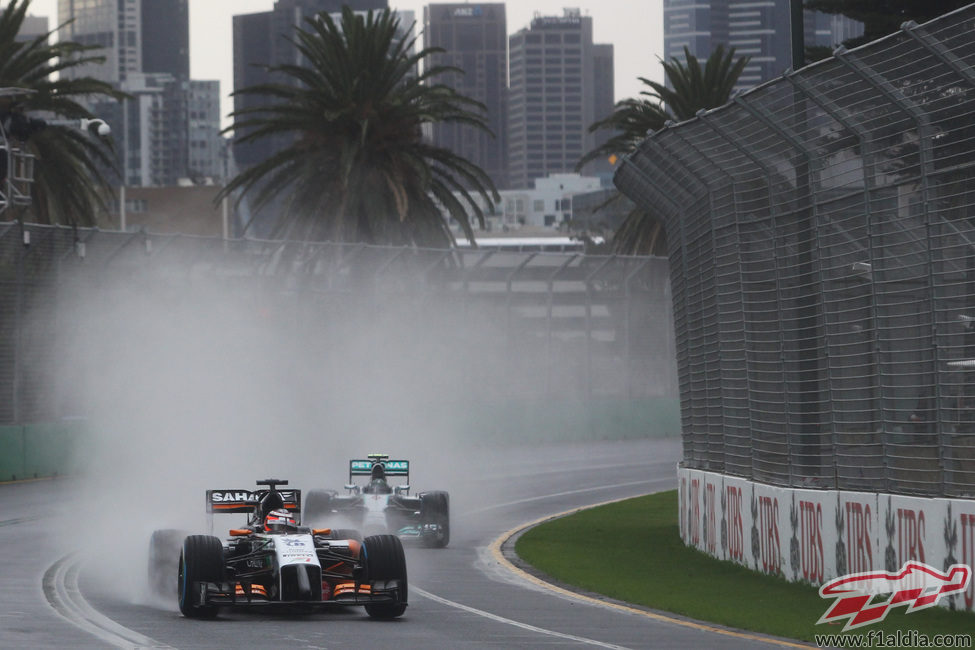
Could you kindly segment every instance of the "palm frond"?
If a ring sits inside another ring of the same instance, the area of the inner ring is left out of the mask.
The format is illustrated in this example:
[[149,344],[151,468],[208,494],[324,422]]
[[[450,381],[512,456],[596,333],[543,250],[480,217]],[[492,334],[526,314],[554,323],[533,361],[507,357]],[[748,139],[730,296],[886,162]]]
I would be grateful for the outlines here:
[[[735,58],[735,50],[717,46],[703,65],[685,46],[683,62],[674,56],[668,61],[661,60],[667,84],[662,84],[644,77],[637,77],[646,87],[637,98],[624,99],[615,105],[613,113],[592,124],[589,131],[609,130],[614,133],[608,140],[583,156],[576,166],[577,171],[593,160],[613,155],[622,157],[635,150],[648,136],[664,127],[669,120],[680,121],[693,118],[699,110],[715,108],[727,102],[742,72],[750,59],[746,56]],[[614,235],[614,249],[621,254],[662,254],[662,225],[654,214],[640,210],[633,210],[626,216]]]
[[454,240],[438,204],[468,233],[471,217],[483,223],[483,213],[473,195],[478,194],[486,201],[499,200],[496,188],[483,170],[451,152],[423,142],[423,125],[438,122],[460,123],[488,131],[484,105],[435,81],[438,76],[460,72],[451,66],[428,66],[419,74],[420,65],[440,48],[428,48],[415,52],[415,38],[399,35],[399,20],[389,9],[358,16],[345,6],[338,22],[326,13],[309,18],[290,40],[306,63],[264,67],[275,81],[241,89],[234,93],[263,98],[268,103],[234,112],[232,130],[238,143],[285,138],[288,145],[231,180],[217,198],[233,195],[238,202],[250,196],[258,208],[280,201],[275,231],[305,238],[392,244],[443,245]]

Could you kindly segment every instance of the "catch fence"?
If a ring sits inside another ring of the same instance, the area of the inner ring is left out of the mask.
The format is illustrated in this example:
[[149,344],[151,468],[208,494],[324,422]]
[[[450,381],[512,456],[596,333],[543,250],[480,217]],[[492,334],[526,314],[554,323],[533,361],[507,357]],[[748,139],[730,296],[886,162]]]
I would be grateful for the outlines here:
[[614,182],[627,196],[665,221],[673,286],[685,464],[773,484],[934,495],[975,496],[975,4],[920,26],[908,22],[898,33],[853,50],[838,49],[832,57],[740,94],[726,105],[652,134],[621,165]]
[[[101,343],[134,324],[98,322],[120,312],[113,308],[121,302],[178,308],[190,293],[217,304],[226,299],[244,307],[243,313],[288,336],[297,329],[338,349],[344,346],[343,337],[369,326],[381,346],[384,339],[417,343],[416,373],[448,361],[462,367],[462,384],[444,387],[443,401],[463,396],[473,401],[546,400],[567,404],[604,399],[632,400],[676,397],[676,368],[668,266],[664,258],[601,256],[570,253],[538,253],[480,249],[446,250],[211,238],[0,223],[0,400],[0,423],[27,423],[85,415],[86,405],[74,399],[71,346],[91,345],[92,338],[80,335],[79,305],[85,305],[85,329],[102,329]],[[184,336],[194,337],[191,322]]]

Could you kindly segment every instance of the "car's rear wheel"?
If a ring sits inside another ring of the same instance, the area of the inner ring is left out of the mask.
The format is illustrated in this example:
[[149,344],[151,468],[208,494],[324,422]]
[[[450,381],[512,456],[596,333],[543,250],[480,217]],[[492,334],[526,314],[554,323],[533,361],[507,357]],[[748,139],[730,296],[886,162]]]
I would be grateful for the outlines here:
[[432,548],[443,548],[449,544],[450,538],[449,497],[447,492],[435,491],[420,495],[420,521],[422,528],[422,540],[425,546]]
[[184,616],[192,618],[214,618],[219,608],[201,602],[199,589],[194,586],[197,582],[223,582],[225,569],[223,547],[219,538],[206,535],[190,535],[184,540],[179,562],[178,577],[178,587],[179,609]]
[[408,586],[405,554],[402,543],[397,536],[384,534],[366,537],[363,542],[366,565],[366,574],[369,581],[374,583],[378,581],[398,581],[398,601],[393,603],[377,603],[365,605],[365,610],[370,617],[380,619],[389,619],[401,616],[406,610],[408,598]]
[[148,586],[151,594],[170,597],[177,592],[177,584],[176,577],[178,573],[179,559],[183,540],[187,536],[184,531],[172,529],[161,529],[153,532],[150,539],[148,565]]
[[333,539],[340,540],[346,540],[351,539],[361,543],[364,540],[362,535],[357,529],[347,529],[342,528],[338,529],[332,529],[331,536]]
[[327,490],[315,489],[317,490],[310,490],[304,497],[301,516],[302,524],[306,526],[312,526],[327,525],[329,519],[332,512],[332,503],[333,493]]

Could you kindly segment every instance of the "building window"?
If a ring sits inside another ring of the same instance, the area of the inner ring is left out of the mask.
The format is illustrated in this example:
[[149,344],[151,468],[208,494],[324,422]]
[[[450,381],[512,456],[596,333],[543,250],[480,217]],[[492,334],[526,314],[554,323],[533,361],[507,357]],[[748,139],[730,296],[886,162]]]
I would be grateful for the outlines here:
[[[533,212],[542,212],[544,209],[544,200],[537,199],[533,201]],[[549,225],[551,224],[546,224]]]
[[148,208],[147,200],[141,199],[129,199],[125,201],[126,211],[130,213],[146,213]]

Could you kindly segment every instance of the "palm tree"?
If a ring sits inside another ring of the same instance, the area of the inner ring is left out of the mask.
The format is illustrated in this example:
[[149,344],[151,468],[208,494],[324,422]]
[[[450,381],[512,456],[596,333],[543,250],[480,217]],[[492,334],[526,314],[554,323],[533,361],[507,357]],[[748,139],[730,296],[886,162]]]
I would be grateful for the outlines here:
[[[623,156],[633,151],[651,133],[664,127],[668,121],[681,121],[693,118],[699,110],[719,107],[727,102],[742,71],[749,61],[749,57],[734,58],[735,48],[728,50],[719,45],[708,58],[703,68],[697,58],[685,47],[685,62],[673,58],[669,61],[661,61],[669,86],[641,77],[640,81],[650,88],[640,93],[641,99],[628,98],[618,102],[612,114],[590,126],[590,132],[609,128],[615,133],[607,141],[584,156],[577,165],[577,171],[587,163],[598,158]],[[662,225],[657,216],[635,208],[629,212],[613,236],[613,249],[620,254],[667,254]],[[605,205],[620,198],[620,194],[616,194]]]
[[[53,76],[81,65],[103,62],[105,57],[85,56],[85,52],[97,48],[70,42],[50,43],[54,31],[27,41],[17,40],[31,0],[12,0],[0,14],[0,87],[25,89],[16,104],[3,107],[5,111],[20,112],[29,117],[32,113],[47,114],[80,125],[81,118],[92,118],[91,113],[75,100],[83,96],[89,99],[100,95],[118,98],[122,96],[107,83],[88,77],[73,79]],[[34,183],[31,191],[33,219],[39,222],[75,225],[94,225],[97,215],[108,211],[107,197],[111,196],[112,190],[102,170],[115,168],[115,160],[110,147],[93,139],[76,127],[50,124],[40,130],[34,129],[24,141],[25,149],[37,158]]]
[[345,6],[339,25],[325,12],[307,20],[307,30],[298,28],[293,43],[308,65],[265,66],[268,73],[283,75],[287,82],[272,82],[243,89],[236,92],[271,97],[273,103],[234,112],[235,123],[228,129],[243,134],[237,141],[244,143],[264,138],[287,137],[289,145],[230,181],[217,200],[238,190],[237,201],[253,191],[258,209],[277,197],[285,197],[272,236],[300,240],[443,246],[454,241],[441,206],[459,223],[469,241],[474,239],[468,208],[483,227],[484,215],[474,196],[479,195],[487,202],[501,200],[489,176],[477,166],[447,150],[430,145],[423,139],[422,126],[436,122],[461,122],[487,131],[483,105],[431,80],[454,67],[430,66],[417,75],[419,64],[440,48],[427,48],[413,54],[414,37],[397,36],[399,21],[388,9],[362,17]]

